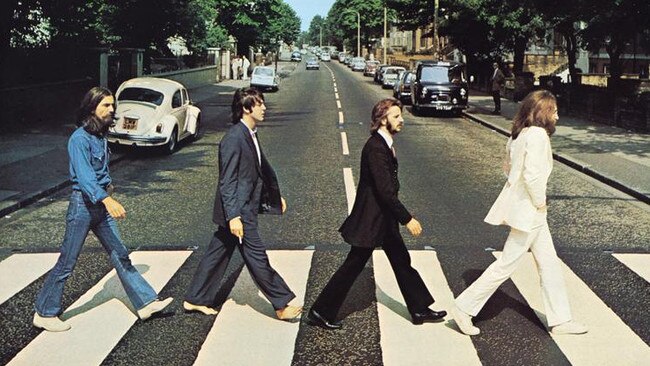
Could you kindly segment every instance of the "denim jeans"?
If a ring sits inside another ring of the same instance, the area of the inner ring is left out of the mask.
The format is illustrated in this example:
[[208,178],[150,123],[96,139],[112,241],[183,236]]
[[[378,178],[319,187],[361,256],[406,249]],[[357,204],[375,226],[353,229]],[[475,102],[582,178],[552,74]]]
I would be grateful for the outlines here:
[[71,274],[76,264],[77,260],[89,231],[93,231],[107,252],[128,297],[135,309],[140,309],[157,299],[157,294],[132,264],[128,256],[128,251],[121,240],[116,221],[109,214],[102,203],[92,204],[89,200],[84,198],[81,192],[74,190],[71,196],[66,217],[66,228],[63,242],[57,262],[49,274],[42,289],[36,299],[35,310],[39,315],[47,317],[57,316],[62,313],[61,304],[65,282]]

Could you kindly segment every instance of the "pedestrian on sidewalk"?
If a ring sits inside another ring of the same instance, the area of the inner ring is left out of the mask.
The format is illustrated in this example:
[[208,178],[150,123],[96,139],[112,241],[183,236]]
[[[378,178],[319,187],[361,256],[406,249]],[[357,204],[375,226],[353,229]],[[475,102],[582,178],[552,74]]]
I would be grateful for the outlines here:
[[231,62],[232,75],[232,79],[234,80],[238,80],[239,70],[239,59],[237,55],[235,55],[235,56]]
[[493,65],[494,70],[491,79],[491,90],[494,103],[495,107],[491,114],[499,115],[501,111],[501,100],[500,94],[501,88],[505,82],[505,77],[502,71],[501,71],[497,62],[494,62]]
[[247,57],[244,54],[242,57],[242,70],[243,80],[248,80],[249,76],[248,78],[249,69],[251,64]]
[[412,323],[417,325],[426,322],[438,322],[443,320],[447,312],[428,309],[434,300],[419,274],[411,265],[411,259],[399,230],[399,224],[405,225],[408,231],[416,237],[422,233],[422,226],[408,211],[398,198],[399,184],[397,172],[398,164],[393,142],[393,137],[403,129],[402,103],[393,97],[379,101],[372,110],[371,134],[362,151],[359,183],[352,211],[339,229],[345,241],[351,245],[351,249],[343,264],[333,275],[312,306],[307,316],[307,323],[331,330],[342,328],[342,323],[335,319],[351,287],[363,269],[376,247],[382,247],[391,264],[400,289],[412,318]]
[[263,94],[255,88],[243,88],[235,92],[232,104],[232,125],[219,144],[219,175],[213,213],[213,222],[219,226],[199,264],[185,298],[184,307],[186,311],[197,311],[210,316],[218,313],[214,307],[221,280],[236,247],[240,250],[246,265],[255,283],[273,306],[279,319],[290,320],[300,316],[303,306],[288,305],[295,296],[281,276],[271,267],[265,245],[258,233],[258,213],[283,214],[286,210],[286,201],[281,196],[276,175],[264,154],[257,136],[257,125],[263,121],[266,109]]
[[504,162],[504,173],[507,177],[507,182],[484,220],[489,224],[510,226],[510,233],[504,245],[501,256],[486,269],[481,276],[455,299],[456,306],[451,312],[462,334],[477,335],[481,331],[472,324],[471,317],[476,316],[497,288],[512,275],[528,250],[531,251],[537,265],[548,325],[553,334],[581,334],[587,332],[587,327],[574,321],[571,312],[560,260],[557,256],[547,221],[547,182],[552,170],[553,161],[550,141],[550,137],[554,132],[558,117],[556,100],[551,92],[543,90],[530,93],[524,100],[514,119],[511,136],[506,145],[506,154]]
[[66,218],[66,229],[58,260],[48,276],[35,302],[34,326],[55,332],[70,330],[70,325],[58,318],[62,312],[61,303],[65,283],[75,266],[88,232],[92,230],[110,256],[113,265],[129,299],[137,311],[139,318],[143,320],[160,311],[172,302],[172,298],[158,301],[156,292],[146,281],[132,264],[128,255],[128,251],[121,240],[116,220],[126,218],[126,211],[120,203],[111,197],[112,187],[109,172],[109,155],[106,137],[109,126],[113,123],[114,107],[114,98],[110,90],[96,86],[87,92],[80,105],[77,121],[79,126],[68,140],[69,170],[73,185]]

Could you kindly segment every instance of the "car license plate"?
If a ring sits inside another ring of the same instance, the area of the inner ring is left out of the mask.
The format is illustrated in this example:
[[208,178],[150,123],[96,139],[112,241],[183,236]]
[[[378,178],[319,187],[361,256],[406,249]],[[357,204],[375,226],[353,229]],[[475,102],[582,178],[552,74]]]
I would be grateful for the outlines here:
[[137,119],[125,118],[123,124],[123,129],[128,130],[133,130],[137,129],[137,124],[138,120]]
[[451,110],[452,108],[451,106],[445,105],[439,105],[435,106],[435,109],[440,110]]

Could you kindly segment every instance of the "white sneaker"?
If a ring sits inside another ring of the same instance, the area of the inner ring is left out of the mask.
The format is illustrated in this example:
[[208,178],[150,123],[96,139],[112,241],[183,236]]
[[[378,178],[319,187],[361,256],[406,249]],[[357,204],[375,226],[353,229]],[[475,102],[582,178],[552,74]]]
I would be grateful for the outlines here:
[[164,300],[155,300],[141,309],[136,312],[141,320],[145,320],[152,316],[153,314],[162,310],[166,307],[173,301],[172,296]]
[[474,326],[472,323],[471,317],[456,306],[451,309],[451,314],[457,325],[460,331],[465,334],[471,336],[480,334],[480,329]]
[[556,326],[552,327],[551,332],[556,335],[560,335],[571,334],[575,335],[579,334],[583,334],[588,332],[588,328],[584,325],[575,321],[571,320]]
[[71,329],[71,326],[63,321],[57,317],[43,317],[36,313],[35,312],[33,320],[33,326],[44,329],[51,332],[63,332]]

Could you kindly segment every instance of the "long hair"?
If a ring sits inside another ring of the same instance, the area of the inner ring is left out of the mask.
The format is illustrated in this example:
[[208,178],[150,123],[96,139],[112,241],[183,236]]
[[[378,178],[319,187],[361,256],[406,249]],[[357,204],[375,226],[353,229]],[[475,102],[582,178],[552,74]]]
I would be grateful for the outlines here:
[[233,124],[237,124],[242,118],[244,113],[244,109],[251,110],[256,104],[264,102],[264,97],[261,91],[252,87],[247,88],[242,88],[237,90],[234,95],[231,107],[231,116]]
[[107,131],[107,127],[100,118],[97,117],[95,113],[97,107],[103,99],[113,95],[111,91],[103,87],[94,87],[88,91],[83,98],[77,111],[77,121],[76,119],[77,126],[82,127],[89,133],[95,135],[104,135]]
[[557,105],[556,98],[550,91],[544,90],[539,90],[529,93],[524,99],[520,108],[514,118],[511,132],[513,140],[517,138],[521,131],[526,127],[536,126],[544,128],[550,137],[555,131],[555,126],[553,118]]
[[381,100],[374,106],[371,115],[371,119],[372,117],[370,128],[372,134],[381,127],[381,121],[387,117],[389,109],[394,106],[396,106],[402,109],[402,103],[398,100],[394,98],[388,98]]

